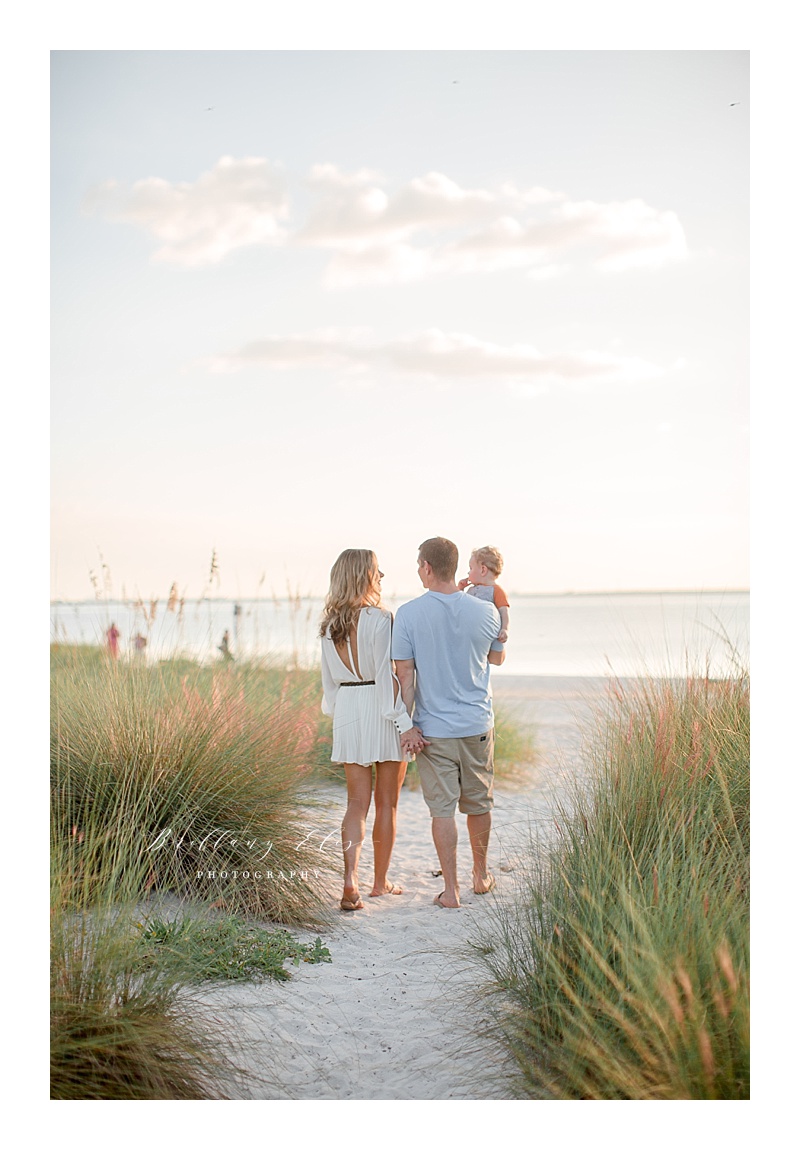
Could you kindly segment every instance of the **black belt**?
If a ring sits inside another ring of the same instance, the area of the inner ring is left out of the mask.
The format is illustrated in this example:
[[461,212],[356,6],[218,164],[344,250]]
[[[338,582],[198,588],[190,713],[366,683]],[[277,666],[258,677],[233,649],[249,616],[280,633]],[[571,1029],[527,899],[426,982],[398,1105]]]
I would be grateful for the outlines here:
[[370,680],[368,681],[349,681],[340,683],[340,687],[352,687],[364,685],[375,685],[375,680]]

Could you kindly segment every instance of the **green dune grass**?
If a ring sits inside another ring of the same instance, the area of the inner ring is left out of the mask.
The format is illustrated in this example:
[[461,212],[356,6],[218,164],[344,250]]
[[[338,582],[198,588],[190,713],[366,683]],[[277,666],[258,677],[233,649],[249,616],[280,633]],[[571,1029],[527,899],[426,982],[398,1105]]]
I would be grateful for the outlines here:
[[315,925],[320,904],[317,876],[329,866],[331,856],[319,851],[309,837],[309,814],[316,800],[312,775],[317,748],[316,697],[308,678],[257,667],[205,668],[193,665],[136,666],[57,651],[51,678],[51,784],[56,844],[84,834],[89,825],[101,829],[106,850],[133,865],[148,861],[143,887],[224,904],[228,909],[291,925]]
[[518,892],[517,908],[495,907],[490,928],[473,942],[495,997],[497,1028],[517,1067],[513,1088],[518,1097],[546,1099],[744,1099],[749,1097],[749,686],[746,674],[730,680],[643,680],[627,691],[617,687],[610,707],[598,715],[590,755],[590,778],[556,812],[553,841],[532,844],[532,870]]
[[135,926],[140,892],[147,876],[147,864],[132,862],[129,850],[110,848],[104,826],[88,819],[84,829],[64,839],[55,825],[51,858],[51,952],[50,1061],[51,1099],[60,1100],[214,1099],[226,1096],[219,1083],[240,1075],[216,1033],[193,1003],[186,973],[163,965],[146,966],[141,960],[141,943]]
[[[321,923],[321,880],[332,862],[308,831],[315,815],[314,770],[318,744],[318,691],[308,674],[261,665],[208,668],[182,660],[152,666],[113,662],[99,649],[55,647],[51,653],[51,1095],[55,1099],[186,1099],[226,1097],[225,1085],[245,1074],[230,1058],[231,1036],[221,1036],[194,1000],[192,986],[208,978],[286,978],[285,962],[329,960],[326,947],[297,943],[285,926]],[[168,922],[149,911],[149,900],[155,892],[177,898],[178,917]],[[264,930],[253,918],[281,924],[280,929]]]

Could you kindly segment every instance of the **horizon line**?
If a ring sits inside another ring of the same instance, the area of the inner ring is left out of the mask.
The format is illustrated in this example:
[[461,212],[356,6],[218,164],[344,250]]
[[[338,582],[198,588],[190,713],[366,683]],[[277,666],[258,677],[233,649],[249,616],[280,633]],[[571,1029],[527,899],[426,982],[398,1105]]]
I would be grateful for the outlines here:
[[[518,598],[573,597],[587,597],[601,595],[725,594],[750,594],[749,587],[701,587],[608,589],[541,591],[518,591],[508,590],[507,594]],[[282,595],[269,594],[246,596],[215,595],[211,596],[202,595],[186,598],[184,602],[228,602],[283,601],[315,599],[325,599],[325,593],[289,593]],[[79,605],[101,603],[121,604],[152,601],[154,596],[140,596],[134,599],[130,596],[123,598],[111,596],[74,599],[66,598],[50,598],[50,605]],[[394,591],[383,596],[387,599],[398,598],[407,594],[403,591]],[[155,597],[157,602],[170,596],[163,595]],[[410,597],[419,597],[415,591]]]

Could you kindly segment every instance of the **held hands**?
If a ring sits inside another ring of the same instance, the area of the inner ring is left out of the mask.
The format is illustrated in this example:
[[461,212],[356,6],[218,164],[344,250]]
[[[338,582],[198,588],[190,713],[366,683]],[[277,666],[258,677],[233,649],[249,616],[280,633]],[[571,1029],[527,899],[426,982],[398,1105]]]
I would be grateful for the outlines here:
[[423,750],[425,746],[430,745],[430,741],[424,738],[421,731],[416,727],[412,727],[407,731],[402,733],[400,737],[401,748],[404,754],[411,755]]

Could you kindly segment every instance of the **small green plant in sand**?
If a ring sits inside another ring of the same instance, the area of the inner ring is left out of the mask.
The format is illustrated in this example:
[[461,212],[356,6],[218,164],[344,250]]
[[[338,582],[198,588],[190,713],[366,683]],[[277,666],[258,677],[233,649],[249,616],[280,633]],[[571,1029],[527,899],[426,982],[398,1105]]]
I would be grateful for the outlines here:
[[589,777],[555,813],[553,839],[532,845],[531,871],[519,888],[514,909],[496,904],[488,931],[474,940],[475,950],[491,979],[489,989],[497,992],[497,1026],[518,1069],[513,1088],[518,1097],[545,1099],[747,1099],[749,1090],[749,682],[743,672],[730,679],[642,680],[627,690],[615,685],[608,705],[598,717],[590,752]]
[[193,982],[214,980],[237,981],[257,981],[269,978],[284,981],[291,977],[284,964],[331,962],[330,952],[318,936],[312,944],[301,943],[286,930],[266,930],[234,915],[211,921],[186,917],[169,921],[155,916],[139,926],[142,951],[140,962],[143,968],[155,965],[164,970],[171,969],[184,972]]
[[[317,878],[333,864],[333,857],[318,848],[329,828],[320,814],[319,834],[314,834],[314,788],[310,766],[316,749],[318,697],[307,675],[258,666],[199,667],[126,665],[103,658],[71,658],[60,648],[54,655],[51,677],[51,782],[55,844],[71,843],[76,866],[101,868],[106,854],[123,870],[147,862],[142,893],[155,888],[288,925],[316,925],[321,902]],[[93,827],[96,852],[89,857],[83,845]]]

